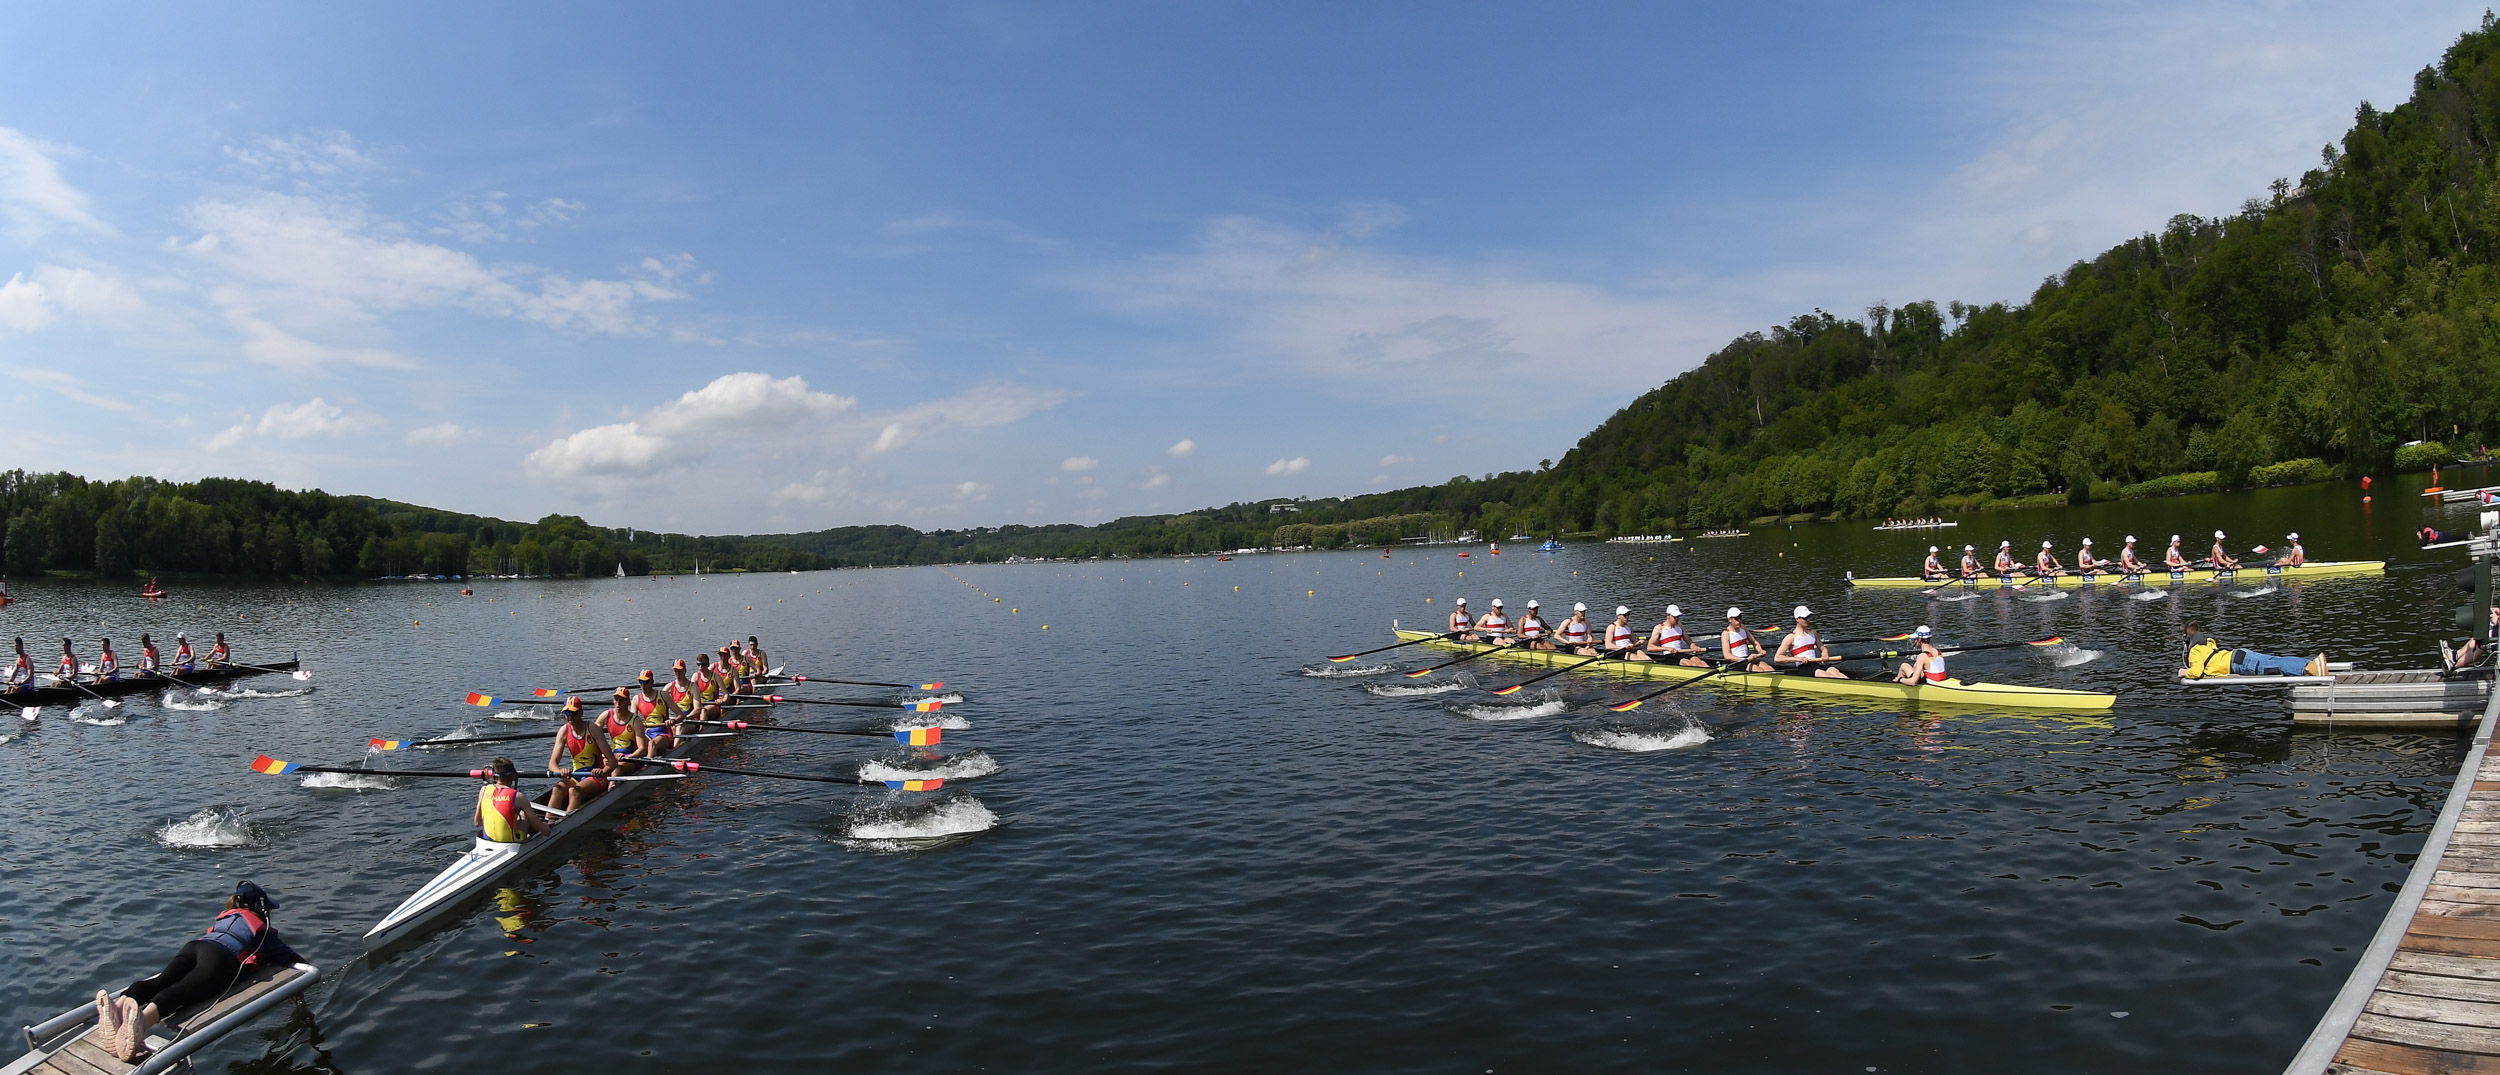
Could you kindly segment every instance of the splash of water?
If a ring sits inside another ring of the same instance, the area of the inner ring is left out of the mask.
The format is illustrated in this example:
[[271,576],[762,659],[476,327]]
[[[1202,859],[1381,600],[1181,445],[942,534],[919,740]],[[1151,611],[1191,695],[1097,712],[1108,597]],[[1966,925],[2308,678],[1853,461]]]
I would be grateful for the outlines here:
[[976,749],[945,758],[932,765],[908,765],[886,760],[873,760],[863,763],[859,771],[860,779],[878,781],[937,777],[952,780],[974,779],[996,773],[1003,767],[985,751]]
[[224,708],[223,703],[217,701],[197,702],[183,701],[176,692],[166,691],[160,699],[160,703],[164,708],[181,711],[214,711]]
[[158,843],[168,848],[183,849],[219,848],[248,846],[253,840],[253,835],[240,810],[221,807],[211,807],[200,811],[183,820],[165,824],[155,831],[154,836]]
[[2251,598],[2269,595],[2279,592],[2280,586],[2274,583],[2268,583],[2256,587],[2235,589],[2227,588],[2222,591],[2223,596],[2234,598]]
[[853,820],[848,827],[846,844],[856,850],[891,853],[920,849],[956,840],[997,827],[1001,823],[997,815],[975,799],[964,797],[948,800],[928,809],[900,816],[865,817]]
[[1523,704],[1486,703],[1467,705],[1451,705],[1447,707],[1453,713],[1473,719],[1491,721],[1501,721],[1530,719],[1558,714],[1568,708],[1558,690],[1548,688],[1536,700]]
[[1406,697],[1435,695],[1473,689],[1476,685],[1472,680],[1462,676],[1459,680],[1437,683],[1404,684],[1398,683],[1368,683],[1361,686],[1364,691],[1379,697]]
[[[93,703],[73,708],[68,715],[72,721],[99,727],[119,727],[128,723],[128,716],[115,708],[105,706],[101,703]],[[93,714],[105,714],[100,717]]]
[[203,693],[212,693],[226,697],[241,698],[279,698],[303,696],[314,692],[318,688],[310,686],[296,688],[271,690],[246,687],[214,692],[203,689]]
[[941,713],[933,716],[917,714],[898,719],[888,726],[894,731],[935,727],[950,731],[971,729],[970,721],[960,715]]
[[1315,664],[1303,666],[1300,670],[1302,675],[1318,678],[1346,678],[1382,675],[1396,670],[1394,665]]
[[364,791],[371,790],[390,790],[399,786],[396,780],[380,774],[325,773],[306,773],[299,785],[307,789]]
[[1701,725],[1693,724],[1670,731],[1662,729],[1643,730],[1604,728],[1574,730],[1571,734],[1577,742],[1601,748],[1631,752],[1655,752],[1688,749],[1711,741],[1713,737]]
[[947,705],[963,704],[965,700],[964,696],[955,692],[923,695],[905,698],[901,701],[906,703],[926,701],[934,701]]
[[2105,655],[2105,651],[2087,648],[2071,643],[2061,643],[2045,648],[2045,654],[2056,667],[2064,668],[2078,666],[2096,660]]
[[2067,591],[2055,589],[2051,589],[2038,594],[2023,596],[2022,600],[2032,603],[2045,603],[2070,599],[2072,595]]
[[1975,591],[1958,589],[1941,592],[1931,599],[1939,603],[1955,603],[1977,599],[1981,595]]
[[2136,593],[2130,595],[2130,599],[2138,601],[2149,601],[2160,600],[2170,596],[2170,592],[2166,590],[2148,590]]

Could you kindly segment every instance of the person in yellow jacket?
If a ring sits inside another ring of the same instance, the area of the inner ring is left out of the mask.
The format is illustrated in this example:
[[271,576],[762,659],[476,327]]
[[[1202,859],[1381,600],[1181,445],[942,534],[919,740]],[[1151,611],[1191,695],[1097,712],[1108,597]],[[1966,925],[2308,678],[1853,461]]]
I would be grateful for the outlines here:
[[2185,626],[2186,646],[2184,665],[2177,674],[2186,679],[2240,675],[2318,676],[2326,674],[2327,662],[2324,653],[2308,659],[2267,655],[2250,650],[2225,647],[2193,621]]

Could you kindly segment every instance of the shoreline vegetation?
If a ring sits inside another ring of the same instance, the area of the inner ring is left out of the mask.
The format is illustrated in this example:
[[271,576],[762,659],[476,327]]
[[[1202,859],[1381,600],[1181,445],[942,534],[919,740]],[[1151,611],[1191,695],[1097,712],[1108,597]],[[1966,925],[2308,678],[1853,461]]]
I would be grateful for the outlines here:
[[1349,497],[1274,500],[1102,523],[922,531],[892,524],[730,538],[640,533],[553,514],[528,524],[233,479],[93,482],[67,474],[0,473],[0,564],[5,570],[336,578],[432,574],[603,575],[826,568],[1373,546],[1476,534],[1600,537],[1721,529],[1776,520],[1918,518],[2024,505],[2208,493],[2422,469],[2482,451],[2500,420],[2500,21],[2488,14],[2414,78],[2410,99],[2389,111],[2360,103],[2350,129],[2298,178],[2282,177],[2227,216],[2182,215],[2045,279],[2023,304],[1877,303],[1851,319],[1819,310],[1737,340],[1625,407],[1539,468]]

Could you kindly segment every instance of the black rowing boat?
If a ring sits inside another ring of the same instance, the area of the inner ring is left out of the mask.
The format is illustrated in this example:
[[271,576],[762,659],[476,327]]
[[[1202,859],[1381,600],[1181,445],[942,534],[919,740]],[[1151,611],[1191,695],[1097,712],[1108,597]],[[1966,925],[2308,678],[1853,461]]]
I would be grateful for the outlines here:
[[109,697],[228,681],[259,674],[293,672],[300,662],[292,660],[257,666],[228,665],[222,666],[202,666],[193,672],[151,676],[132,673],[111,681],[79,680],[79,686],[58,685],[38,686],[16,691],[0,692],[0,700],[19,706],[41,706],[75,704],[100,696]]

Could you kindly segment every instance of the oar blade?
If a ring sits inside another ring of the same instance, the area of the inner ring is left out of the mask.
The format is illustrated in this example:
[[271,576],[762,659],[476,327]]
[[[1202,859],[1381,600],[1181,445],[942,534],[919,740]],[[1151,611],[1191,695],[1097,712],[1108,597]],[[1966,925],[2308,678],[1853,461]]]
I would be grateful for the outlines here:
[[1403,673],[1404,678],[1419,678],[1430,675],[1433,670],[1431,667]]
[[269,775],[282,775],[296,771],[299,765],[262,755],[251,762],[251,767],[254,771]]
[[906,707],[914,712],[938,712],[942,707],[943,702],[933,699],[924,699],[906,703]]
[[483,708],[493,707],[503,700],[498,697],[476,692],[469,692],[464,699],[465,704]]
[[936,745],[942,741],[942,729],[934,727],[898,729],[893,733],[898,743],[917,746]]
[[1328,657],[1327,660],[1332,663],[1342,663],[1350,661],[1361,655],[1359,654],[1348,654],[1350,655],[1334,656]]
[[1627,712],[1638,708],[1644,703],[1638,698],[1608,706],[1609,710],[1616,712]]
[[1523,688],[1525,684],[1514,684],[1508,686],[1496,689],[1491,692],[1494,696],[1508,696],[1517,693]]
[[942,788],[945,782],[944,778],[928,778],[926,779],[889,779],[881,782],[889,789],[907,791],[933,791]]
[[2063,642],[2062,636],[2050,636],[2048,638],[2027,643],[2029,645],[2037,647],[2042,647],[2060,644]]
[[935,682],[928,682],[919,684],[917,689],[924,690],[933,690],[942,689],[945,685],[943,681],[937,681]]
[[544,698],[551,698],[560,697],[563,692],[557,689],[543,688],[537,688],[532,690],[533,696]]
[[403,749],[407,746],[409,741],[397,739],[372,738],[368,739],[368,749],[378,751],[395,751]]

